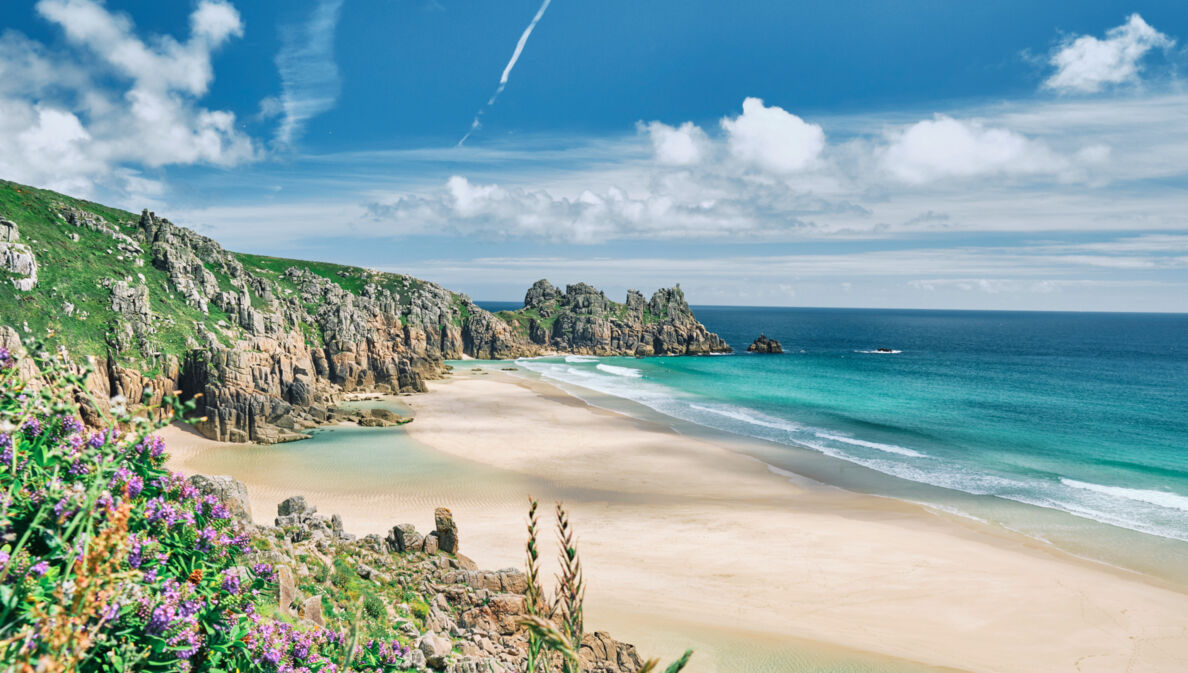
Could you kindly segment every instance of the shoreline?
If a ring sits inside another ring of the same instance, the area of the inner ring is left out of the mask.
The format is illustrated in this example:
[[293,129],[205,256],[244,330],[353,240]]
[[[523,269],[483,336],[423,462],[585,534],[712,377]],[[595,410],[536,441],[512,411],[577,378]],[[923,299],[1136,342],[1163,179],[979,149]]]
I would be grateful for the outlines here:
[[[462,532],[462,550],[484,567],[521,566],[527,493],[567,500],[589,581],[588,624],[630,642],[654,643],[646,634],[648,620],[672,615],[710,629],[722,623],[758,639],[812,641],[906,661],[970,671],[1117,671],[1175,671],[1188,654],[1183,615],[1188,613],[1188,594],[1074,559],[1050,549],[979,530],[973,522],[956,522],[911,503],[788,480],[758,460],[711,442],[590,405],[549,384],[493,372],[481,376],[457,370],[449,380],[429,382],[430,393],[398,399],[415,411],[417,421],[402,429],[414,442],[469,466],[463,485],[412,495],[353,492],[349,483],[305,494],[325,512],[341,513],[351,533],[382,532],[401,520],[423,524],[429,500],[452,507]],[[185,472],[202,471],[200,450],[216,443],[170,429],[171,466]],[[247,484],[258,521],[280,500],[295,492],[233,474]],[[675,641],[670,648],[646,653],[672,658],[681,648]],[[691,671],[714,670],[707,661],[695,659]]]

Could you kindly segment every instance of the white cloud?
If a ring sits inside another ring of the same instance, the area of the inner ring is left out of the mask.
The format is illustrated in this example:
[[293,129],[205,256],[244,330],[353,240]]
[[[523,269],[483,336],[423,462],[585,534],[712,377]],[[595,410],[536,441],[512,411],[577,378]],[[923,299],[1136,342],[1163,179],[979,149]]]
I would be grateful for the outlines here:
[[707,150],[709,141],[703,130],[691,122],[686,122],[677,127],[670,126],[658,121],[653,121],[646,124],[641,123],[637,125],[641,130],[646,131],[651,141],[656,160],[663,164],[682,166],[697,164],[701,161]]
[[132,20],[91,0],[42,0],[36,7],[41,16],[60,27],[71,52],[55,51],[16,33],[5,33],[0,59],[0,172],[12,179],[89,196],[98,182],[118,192],[139,194],[160,191],[138,172],[138,168],[200,163],[230,165],[252,159],[256,151],[250,139],[237,130],[232,112],[207,110],[195,104],[213,81],[211,54],[231,38],[242,34],[243,25],[235,8],[218,0],[202,0],[190,16],[191,37],[183,43],[169,36],[155,36],[149,43],[135,35]]
[[1175,41],[1153,28],[1136,13],[1128,18],[1127,22],[1107,31],[1104,41],[1088,34],[1065,41],[1052,55],[1050,62],[1057,70],[1044,83],[1046,87],[1059,91],[1090,93],[1099,91],[1107,85],[1132,84],[1140,82],[1141,59],[1154,48],[1170,48]]
[[893,134],[883,156],[883,167],[898,179],[917,184],[950,177],[972,177],[990,175],[1057,173],[1068,167],[1068,162],[1054,153],[1042,143],[1005,128],[986,127],[981,121],[964,121],[938,114],[934,119],[921,121]]
[[282,47],[275,60],[282,80],[282,94],[278,103],[283,115],[275,136],[276,143],[284,148],[297,140],[309,120],[333,108],[337,101],[341,86],[338,69],[333,54],[335,33],[343,0],[320,0],[311,15],[301,24],[283,27],[281,31]]
[[777,106],[766,107],[761,99],[749,97],[743,101],[743,113],[735,118],[723,118],[720,123],[727,135],[729,148],[732,154],[738,159],[774,173],[789,173],[805,169],[819,156],[825,146],[825,133],[819,125],[809,123]]

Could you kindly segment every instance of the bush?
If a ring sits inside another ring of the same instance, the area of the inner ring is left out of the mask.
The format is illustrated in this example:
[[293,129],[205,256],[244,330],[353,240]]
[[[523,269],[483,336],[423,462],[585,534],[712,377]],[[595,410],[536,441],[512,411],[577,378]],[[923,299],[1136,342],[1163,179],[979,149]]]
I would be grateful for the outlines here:
[[364,612],[367,616],[374,620],[380,620],[387,617],[387,611],[385,603],[379,597],[372,593],[368,592],[364,596],[363,604]]

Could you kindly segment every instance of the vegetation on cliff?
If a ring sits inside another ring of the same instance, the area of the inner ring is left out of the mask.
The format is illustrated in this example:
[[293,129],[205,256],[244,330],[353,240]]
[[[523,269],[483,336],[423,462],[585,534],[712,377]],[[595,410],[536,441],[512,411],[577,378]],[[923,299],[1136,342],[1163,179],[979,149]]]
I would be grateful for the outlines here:
[[607,355],[668,355],[725,352],[730,348],[695,319],[679,287],[658,291],[648,303],[634,291],[622,305],[581,282],[561,293],[543,280],[532,287],[524,310],[495,316],[477,306],[466,296],[409,276],[341,265],[229,252],[216,242],[147,211],[136,214],[0,180],[0,346],[12,347],[32,335],[90,362],[89,397],[80,400],[84,422],[93,425],[104,415],[111,397],[160,406],[166,391],[181,390],[183,399],[198,399],[199,431],[222,441],[282,442],[305,437],[304,431],[330,420],[344,393],[360,390],[384,393],[424,391],[424,380],[443,376],[446,360],[463,358],[501,359],[558,351]]

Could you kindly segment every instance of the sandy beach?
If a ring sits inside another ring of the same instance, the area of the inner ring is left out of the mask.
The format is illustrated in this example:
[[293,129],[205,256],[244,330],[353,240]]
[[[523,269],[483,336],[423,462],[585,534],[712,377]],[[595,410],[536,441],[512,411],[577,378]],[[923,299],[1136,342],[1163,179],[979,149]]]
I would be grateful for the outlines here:
[[[1028,540],[996,534],[931,514],[916,506],[789,479],[715,441],[684,437],[662,426],[592,407],[554,387],[501,373],[460,372],[447,381],[430,382],[428,394],[400,398],[417,416],[402,432],[459,465],[451,480],[359,487],[330,475],[312,475],[300,484],[270,476],[268,467],[254,463],[222,471],[246,482],[257,521],[269,521],[280,499],[301,492],[323,511],[341,513],[350,533],[379,533],[404,520],[429,529],[433,506],[450,506],[461,529],[461,550],[484,567],[522,566],[526,496],[564,500],[571,510],[589,586],[586,624],[637,644],[648,654],[673,658],[683,647],[680,634],[727,632],[737,642],[762,642],[777,650],[806,640],[928,665],[972,672],[1179,673],[1188,661],[1188,595],[1128,573],[1080,561]],[[166,430],[173,468],[188,473],[210,470],[204,457],[218,444],[176,428]],[[710,652],[688,670],[723,671]]]

